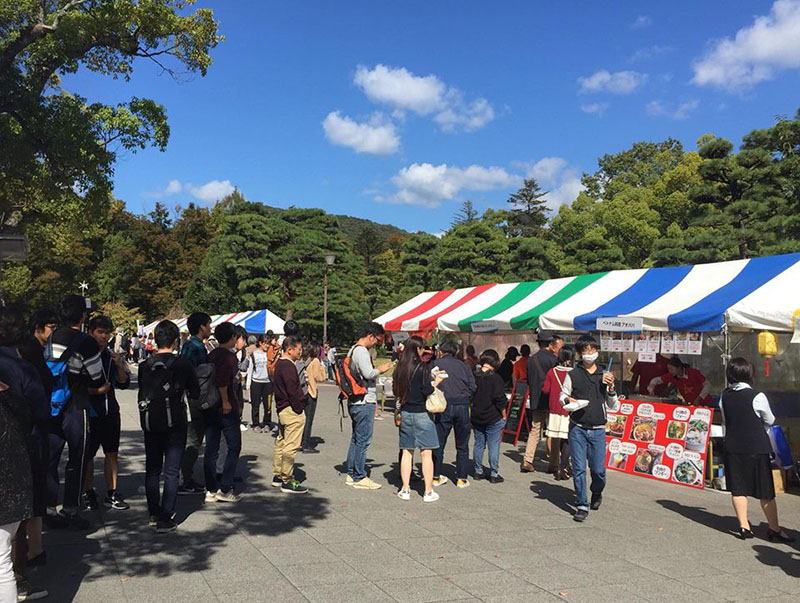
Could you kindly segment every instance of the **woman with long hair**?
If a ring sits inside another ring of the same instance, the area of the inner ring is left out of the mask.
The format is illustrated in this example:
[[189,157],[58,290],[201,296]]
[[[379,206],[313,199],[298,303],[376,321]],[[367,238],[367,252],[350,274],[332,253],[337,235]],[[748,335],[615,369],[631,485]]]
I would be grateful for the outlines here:
[[553,443],[550,464],[556,480],[568,480],[571,476],[568,468],[569,456],[568,448],[569,426],[569,413],[563,409],[560,399],[564,377],[571,370],[575,352],[573,347],[565,346],[560,349],[556,366],[549,370],[545,378],[542,392],[549,396],[549,411],[547,427],[547,437],[552,439]]
[[440,447],[434,421],[426,409],[426,399],[442,381],[440,377],[431,383],[430,365],[423,363],[421,358],[424,351],[424,343],[421,337],[410,337],[406,343],[402,357],[393,375],[393,391],[399,415],[399,446],[402,452],[400,467],[402,486],[397,495],[403,500],[410,500],[410,483],[414,450],[419,449],[421,453],[423,478],[425,487],[423,502],[434,502],[440,497],[433,489],[433,450]]
[[320,359],[321,345],[317,342],[313,341],[304,346],[302,360],[305,367],[305,374],[307,386],[306,402],[305,411],[306,419],[301,442],[301,452],[306,453],[315,453],[319,452],[311,443],[311,433],[317,404],[318,392],[318,384],[325,381],[325,372]]

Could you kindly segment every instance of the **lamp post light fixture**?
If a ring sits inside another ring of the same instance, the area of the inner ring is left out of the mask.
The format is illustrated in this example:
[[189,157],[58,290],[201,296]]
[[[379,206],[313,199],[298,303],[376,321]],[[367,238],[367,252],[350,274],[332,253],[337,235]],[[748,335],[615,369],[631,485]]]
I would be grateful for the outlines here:
[[328,288],[328,274],[330,267],[334,265],[336,257],[336,255],[332,253],[328,253],[324,255],[325,265],[325,270],[323,282],[323,345],[328,340],[327,335],[327,310]]

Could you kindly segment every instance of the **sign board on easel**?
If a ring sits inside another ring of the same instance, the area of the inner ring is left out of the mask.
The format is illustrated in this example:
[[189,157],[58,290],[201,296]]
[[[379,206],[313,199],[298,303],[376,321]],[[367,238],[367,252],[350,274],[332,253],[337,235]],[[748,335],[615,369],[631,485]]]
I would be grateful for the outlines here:
[[522,428],[525,423],[525,418],[526,406],[528,398],[528,384],[524,381],[518,381],[515,386],[508,404],[506,424],[502,434],[503,438],[509,435],[512,439],[511,443],[516,446],[519,439]]

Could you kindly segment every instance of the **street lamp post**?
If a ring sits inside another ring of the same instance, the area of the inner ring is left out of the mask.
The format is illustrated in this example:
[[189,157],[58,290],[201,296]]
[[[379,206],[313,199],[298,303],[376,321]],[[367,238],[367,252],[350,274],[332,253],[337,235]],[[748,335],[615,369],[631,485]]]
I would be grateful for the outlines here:
[[332,253],[329,253],[324,255],[325,265],[325,272],[323,282],[323,345],[327,340],[327,304],[328,282],[328,274],[330,267],[335,263],[336,255]]

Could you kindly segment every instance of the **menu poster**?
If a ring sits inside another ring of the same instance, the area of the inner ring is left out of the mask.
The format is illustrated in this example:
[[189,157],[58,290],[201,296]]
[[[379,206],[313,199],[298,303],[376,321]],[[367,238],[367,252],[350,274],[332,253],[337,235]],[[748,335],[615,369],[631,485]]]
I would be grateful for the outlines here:
[[689,332],[688,349],[688,354],[693,355],[702,355],[702,333],[696,332]]
[[712,416],[712,409],[677,406],[671,404],[624,400],[614,412],[608,414],[606,426],[607,451],[606,466],[611,469],[644,477],[700,489],[704,488],[704,472],[707,454],[708,438]]
[[601,351],[608,352],[612,351],[612,344],[614,333],[607,331],[601,331]]
[[677,354],[686,355],[702,355],[702,333],[696,332],[665,332],[661,339],[661,353],[665,355]]
[[654,355],[660,352],[661,348],[661,335],[659,332],[649,331],[643,331],[636,336],[635,347],[634,351],[641,354],[645,353]]
[[662,335],[661,342],[661,353],[665,355],[671,355],[675,353],[675,334],[672,332],[667,332]]
[[631,333],[622,333],[622,352],[634,352],[634,343],[635,334]]

